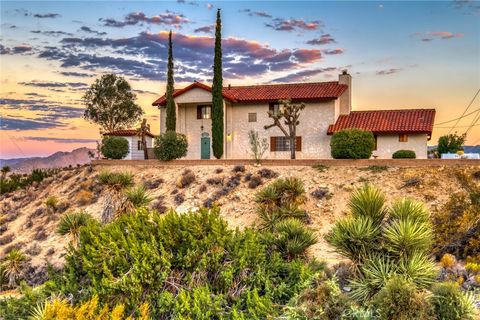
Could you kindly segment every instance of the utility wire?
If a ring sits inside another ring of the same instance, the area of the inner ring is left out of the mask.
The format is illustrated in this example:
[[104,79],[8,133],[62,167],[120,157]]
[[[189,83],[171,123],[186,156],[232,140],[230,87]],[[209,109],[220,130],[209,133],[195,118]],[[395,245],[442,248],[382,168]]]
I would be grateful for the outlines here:
[[480,89],[478,89],[473,98],[470,102],[467,107],[462,114],[460,118],[458,118],[454,126],[449,130],[448,134],[450,134],[453,129],[457,126],[459,122],[464,116],[480,92]]
[[478,113],[476,112],[480,111],[480,108],[475,110],[467,114],[465,114],[461,117],[446,121],[439,123],[436,124],[435,127],[441,125],[449,123],[466,117],[473,114]]

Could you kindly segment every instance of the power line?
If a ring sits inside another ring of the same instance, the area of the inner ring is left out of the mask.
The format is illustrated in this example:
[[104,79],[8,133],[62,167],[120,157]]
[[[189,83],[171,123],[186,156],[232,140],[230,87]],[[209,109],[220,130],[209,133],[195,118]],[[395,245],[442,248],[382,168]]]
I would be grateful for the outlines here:
[[461,117],[439,123],[436,124],[435,127],[441,125],[455,121],[459,119],[461,119],[478,112],[479,110],[480,112],[480,108],[478,109],[477,109],[469,113],[464,115]]
[[[476,124],[472,126],[473,125],[460,126],[455,127],[457,128],[468,128],[473,127],[480,126],[480,122],[479,124]],[[449,129],[454,127],[451,126],[440,126],[442,127],[435,126],[436,129]]]
[[473,98],[470,102],[467,107],[462,114],[460,118],[457,119],[457,121],[453,127],[449,130],[448,134],[450,134],[453,129],[458,125],[459,121],[463,118],[465,114],[473,103],[477,96],[480,92],[480,89],[478,89]]
[[474,126],[476,126],[476,125],[480,118],[480,113],[478,113],[476,117],[472,120],[471,124],[467,130],[466,130],[465,134],[469,134],[468,133]]

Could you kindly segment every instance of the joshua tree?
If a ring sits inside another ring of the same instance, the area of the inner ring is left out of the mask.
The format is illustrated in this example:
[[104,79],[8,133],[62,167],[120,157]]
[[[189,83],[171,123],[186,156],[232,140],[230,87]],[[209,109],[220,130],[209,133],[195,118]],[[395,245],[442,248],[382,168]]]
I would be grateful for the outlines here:
[[[268,111],[269,117],[273,118],[273,123],[264,127],[267,130],[273,127],[278,127],[282,132],[289,140],[290,146],[291,160],[296,158],[295,150],[296,152],[296,130],[299,123],[299,119],[300,113],[305,107],[305,103],[296,104],[292,104],[290,100],[279,100],[280,104],[282,105],[278,111]],[[284,127],[286,124],[287,128]]]
[[223,87],[222,64],[221,32],[221,26],[220,9],[218,9],[217,14],[215,38],[215,46],[214,59],[213,72],[212,95],[212,147],[214,156],[218,159],[222,157],[224,150],[223,151],[224,139],[224,122],[223,99],[222,91]]
[[173,98],[174,86],[174,80],[173,71],[174,73],[172,42],[172,33],[170,30],[169,35],[168,58],[167,75],[167,79],[166,102],[166,131],[176,131],[176,112],[175,103]]
[[91,220],[91,216],[83,211],[79,211],[81,212],[69,213],[62,217],[57,227],[57,233],[61,235],[69,235],[71,238],[73,246],[77,247],[80,233],[80,228],[87,225],[90,220]]
[[124,198],[123,191],[129,187],[133,186],[133,175],[129,173],[117,173],[105,171],[100,173],[98,177],[100,183],[106,186],[108,191],[105,197],[104,207],[102,214],[102,222],[105,223],[112,221],[115,215],[123,211],[122,207],[125,203]]
[[8,285],[13,288],[16,286],[17,280],[21,277],[26,260],[26,255],[18,249],[13,249],[6,255],[3,261],[2,265],[4,274],[8,279]]
[[141,137],[141,141],[142,147],[144,151],[144,158],[147,159],[148,159],[148,152],[147,148],[146,139],[145,138],[146,134],[150,132],[150,125],[148,124],[146,119],[143,119],[143,120],[140,127],[137,131],[138,131],[138,135]]

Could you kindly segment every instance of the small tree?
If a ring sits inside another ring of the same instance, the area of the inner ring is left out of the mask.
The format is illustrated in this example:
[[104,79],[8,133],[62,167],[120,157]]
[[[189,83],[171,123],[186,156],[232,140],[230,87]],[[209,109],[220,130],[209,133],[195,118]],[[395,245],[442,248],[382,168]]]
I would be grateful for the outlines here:
[[260,139],[257,131],[251,130],[248,134],[249,138],[250,148],[252,154],[257,164],[259,164],[264,154],[268,148],[268,142],[266,138]]
[[172,37],[172,33],[170,30],[169,34],[168,53],[167,76],[167,80],[166,103],[166,131],[176,131],[176,108],[173,96],[174,88],[174,78],[173,74],[174,70],[173,60]]
[[112,74],[106,74],[92,84],[83,97],[87,107],[84,114],[85,119],[100,126],[101,132],[110,132],[131,126],[138,122],[144,112],[141,107],[135,103],[136,96],[133,91],[129,83],[122,77]]
[[161,160],[168,161],[184,157],[187,153],[188,147],[188,142],[186,136],[182,134],[179,134],[173,131],[167,131],[166,133],[162,134],[156,138],[154,144],[154,151],[157,158]]
[[8,166],[3,166],[1,169],[1,178],[4,179],[5,179],[7,174],[10,172],[11,172],[11,168]]
[[459,135],[456,133],[451,134],[445,135],[440,137],[438,141],[438,146],[437,151],[438,149],[439,154],[448,153],[455,153],[460,150],[462,149],[462,147],[466,140],[466,133]]
[[11,288],[15,287],[18,279],[20,279],[23,273],[25,264],[27,259],[24,253],[18,249],[15,248],[8,253],[4,258],[2,264],[4,276],[8,279],[8,284]]
[[330,142],[331,150],[331,154],[334,159],[366,159],[370,158],[375,146],[375,138],[371,132],[357,129],[347,129],[335,133],[332,137]]
[[[289,139],[290,143],[290,147],[291,159],[296,159],[296,153],[295,155],[296,148],[295,144],[296,140],[296,131],[299,124],[299,119],[300,113],[305,107],[305,103],[296,104],[292,104],[290,99],[285,100],[281,100],[279,101],[282,106],[278,112],[273,111],[269,111],[268,114],[273,120],[273,124],[268,125],[264,127],[267,130],[275,126],[279,128],[285,136]],[[287,130],[282,124],[282,119],[287,128]]]
[[221,28],[220,9],[218,9],[217,14],[215,38],[215,44],[214,57],[213,72],[212,95],[212,148],[214,156],[219,160],[223,154],[224,134],[224,122],[223,99],[222,88],[223,90],[222,61],[221,34]]
[[129,150],[129,144],[127,140],[123,137],[109,136],[105,136],[102,140],[102,144],[100,149],[102,154],[109,159],[122,159],[128,154]]

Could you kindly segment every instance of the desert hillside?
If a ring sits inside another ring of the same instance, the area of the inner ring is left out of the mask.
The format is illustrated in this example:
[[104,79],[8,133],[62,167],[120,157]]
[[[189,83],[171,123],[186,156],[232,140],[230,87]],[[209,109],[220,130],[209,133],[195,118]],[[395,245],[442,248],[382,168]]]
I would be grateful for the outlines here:
[[[254,225],[257,221],[255,195],[262,186],[267,185],[278,177],[298,177],[303,181],[306,191],[306,201],[302,208],[309,213],[311,226],[318,236],[318,243],[314,245],[311,254],[331,265],[342,260],[323,239],[335,221],[344,216],[348,198],[352,190],[368,182],[380,187],[386,194],[389,201],[402,197],[410,197],[423,201],[429,209],[434,209],[444,204],[450,195],[461,188],[455,174],[458,170],[479,171],[475,168],[432,167],[428,168],[360,167],[324,167],[316,168],[300,166],[296,167],[262,167],[248,166],[244,168],[231,166],[159,167],[122,166],[94,167],[85,166],[80,168],[66,169],[26,189],[3,195],[0,199],[0,210],[2,217],[0,228],[0,256],[16,247],[21,248],[30,256],[32,266],[41,266],[47,261],[56,266],[61,266],[68,241],[67,237],[56,234],[56,226],[61,216],[68,211],[84,210],[95,218],[100,219],[106,191],[95,179],[102,170],[130,172],[134,175],[136,184],[145,184],[152,199],[150,207],[162,211],[168,208],[183,212],[214,204],[220,206],[222,215],[232,228],[243,228]],[[182,179],[186,170],[191,170],[195,180],[185,187]]]

